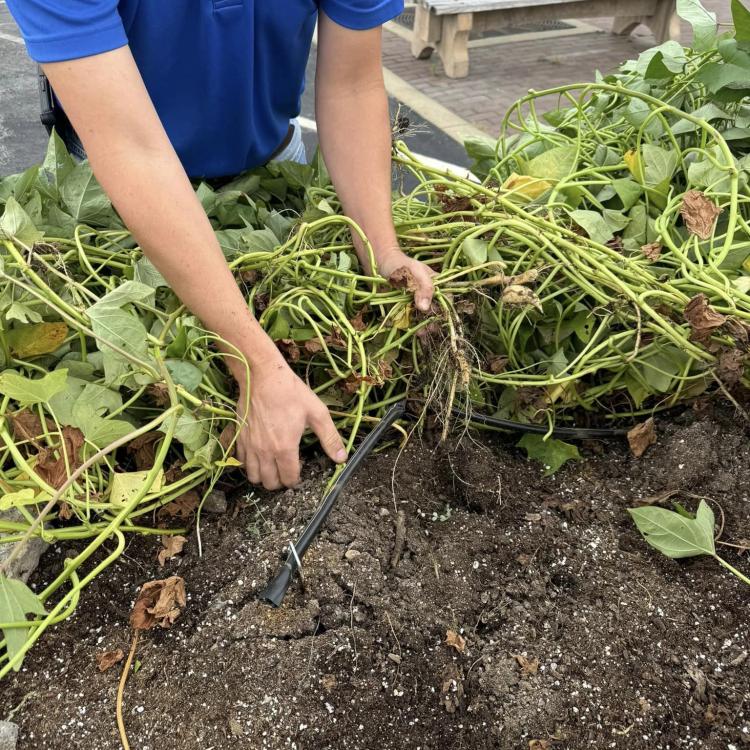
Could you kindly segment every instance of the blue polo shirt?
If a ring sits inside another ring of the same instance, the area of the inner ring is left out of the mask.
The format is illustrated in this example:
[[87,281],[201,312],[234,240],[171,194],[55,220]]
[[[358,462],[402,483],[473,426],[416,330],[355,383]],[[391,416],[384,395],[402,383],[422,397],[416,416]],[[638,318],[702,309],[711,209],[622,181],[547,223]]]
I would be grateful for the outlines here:
[[307,62],[318,10],[346,28],[361,30],[376,27],[403,11],[403,0],[118,0],[6,0],[22,32],[31,58],[40,63],[56,62],[94,55],[129,45],[158,114],[188,174],[208,177],[234,174],[267,161],[286,136],[290,119],[299,114]]

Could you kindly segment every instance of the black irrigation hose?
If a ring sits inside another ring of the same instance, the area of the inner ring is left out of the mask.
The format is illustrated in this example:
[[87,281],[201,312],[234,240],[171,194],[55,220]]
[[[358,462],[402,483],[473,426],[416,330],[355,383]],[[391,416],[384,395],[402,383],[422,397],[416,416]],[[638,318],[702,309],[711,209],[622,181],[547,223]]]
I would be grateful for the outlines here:
[[[319,533],[338,497],[361,463],[377,445],[394,422],[403,417],[415,419],[417,415],[409,414],[406,409],[406,401],[401,401],[392,406],[378,424],[366,437],[351,457],[310,521],[294,545],[290,545],[290,549],[285,562],[281,565],[267,585],[258,595],[261,600],[275,607],[280,606],[307,550]],[[469,422],[495,428],[519,432],[539,434],[549,434],[551,429],[545,426],[521,423],[478,414],[471,414]],[[624,436],[628,430],[609,428],[585,428],[555,427],[551,431],[552,436],[578,440]],[[464,416],[465,412],[458,409],[453,409],[455,416]]]

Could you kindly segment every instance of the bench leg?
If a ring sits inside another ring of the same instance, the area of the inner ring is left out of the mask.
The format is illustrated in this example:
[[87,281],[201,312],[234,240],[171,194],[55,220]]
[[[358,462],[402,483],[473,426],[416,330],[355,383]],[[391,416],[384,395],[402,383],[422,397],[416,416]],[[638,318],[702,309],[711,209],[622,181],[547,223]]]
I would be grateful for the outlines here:
[[647,20],[645,22],[652,31],[659,45],[667,41],[680,39],[680,20],[676,11],[676,0],[672,0],[669,2],[661,2],[658,7],[656,13]]
[[441,38],[438,43],[437,48],[444,65],[446,75],[451,78],[458,78],[467,77],[469,70],[468,39],[473,23],[473,13],[460,13],[458,14],[445,16],[443,20]]
[[680,40],[680,23],[676,11],[676,0],[661,0],[658,4],[656,12],[649,16],[623,16],[614,18],[612,33],[618,35],[628,35],[641,23],[648,26],[654,35],[657,43],[661,44],[670,40]]
[[414,57],[420,59],[428,59],[437,45],[441,37],[442,18],[434,14],[427,8],[422,5],[417,5],[416,9],[411,48]]

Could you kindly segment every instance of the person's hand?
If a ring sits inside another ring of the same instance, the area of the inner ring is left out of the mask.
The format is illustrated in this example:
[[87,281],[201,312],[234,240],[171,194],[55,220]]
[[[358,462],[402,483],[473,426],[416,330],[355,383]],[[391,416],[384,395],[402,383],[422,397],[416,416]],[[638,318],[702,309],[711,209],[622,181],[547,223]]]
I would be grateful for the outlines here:
[[410,277],[407,286],[413,292],[416,306],[419,311],[426,312],[430,310],[432,299],[434,293],[433,278],[436,274],[429,266],[407,255],[400,249],[395,249],[375,256],[379,273],[385,278],[390,280],[394,273],[403,268],[408,270]]
[[[240,430],[236,445],[237,457],[245,466],[249,480],[270,490],[296,486],[300,479],[299,443],[303,434],[308,427],[316,434],[324,450],[331,459],[338,463],[346,461],[348,453],[325,405],[302,380],[298,378],[280,356],[252,370],[250,388],[249,411]],[[241,417],[245,414],[247,390],[241,378],[239,413]]]

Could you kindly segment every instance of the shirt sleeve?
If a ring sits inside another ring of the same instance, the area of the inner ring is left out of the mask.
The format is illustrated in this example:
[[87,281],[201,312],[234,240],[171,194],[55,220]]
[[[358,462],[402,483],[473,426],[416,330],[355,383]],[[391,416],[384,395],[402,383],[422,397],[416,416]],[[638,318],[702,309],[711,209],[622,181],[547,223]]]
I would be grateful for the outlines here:
[[404,8],[404,0],[319,0],[319,8],[335,22],[342,26],[356,30],[364,30],[379,26],[403,12]]
[[56,62],[85,57],[109,51],[129,44],[118,9],[117,0],[7,0],[7,5],[20,29],[30,56],[38,63]]

